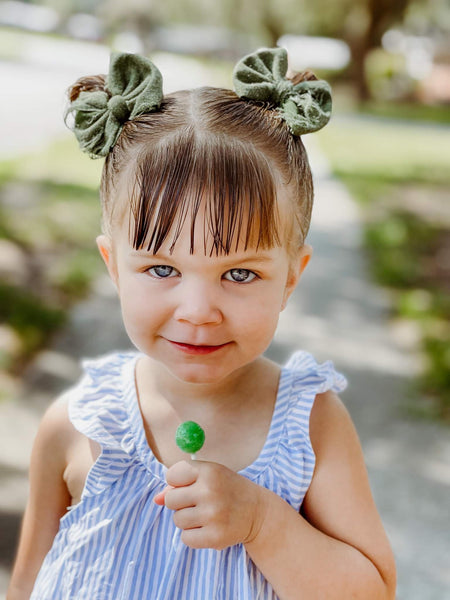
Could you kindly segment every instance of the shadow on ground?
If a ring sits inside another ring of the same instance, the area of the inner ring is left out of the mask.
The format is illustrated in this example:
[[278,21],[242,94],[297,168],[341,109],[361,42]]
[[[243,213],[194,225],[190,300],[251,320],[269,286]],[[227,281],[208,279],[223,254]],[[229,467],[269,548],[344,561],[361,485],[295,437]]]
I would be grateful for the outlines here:
[[0,511],[0,529],[1,533],[0,540],[0,566],[9,569],[12,567],[16,551],[18,539],[20,531],[22,516],[21,512],[8,512]]

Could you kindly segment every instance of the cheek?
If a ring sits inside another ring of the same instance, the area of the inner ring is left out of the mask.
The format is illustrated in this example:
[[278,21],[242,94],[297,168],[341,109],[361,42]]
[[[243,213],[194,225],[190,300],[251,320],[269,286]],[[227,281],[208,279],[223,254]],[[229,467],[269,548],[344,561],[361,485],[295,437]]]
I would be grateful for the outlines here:
[[119,295],[125,326],[148,322],[157,319],[158,314],[161,310],[162,303],[152,300],[145,285],[140,276],[133,275],[122,277]]
[[283,291],[279,288],[274,290],[270,290],[265,289],[254,295],[252,298],[242,302],[236,310],[238,314],[230,315],[230,318],[239,324],[241,331],[246,332],[250,335],[264,338],[272,336],[277,326],[280,313],[282,309]]

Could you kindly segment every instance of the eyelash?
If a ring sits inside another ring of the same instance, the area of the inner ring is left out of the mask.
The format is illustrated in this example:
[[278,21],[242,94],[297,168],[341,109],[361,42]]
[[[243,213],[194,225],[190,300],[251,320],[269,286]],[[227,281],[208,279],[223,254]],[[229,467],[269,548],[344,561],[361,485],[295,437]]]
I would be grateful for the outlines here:
[[169,275],[163,276],[165,275],[160,275],[154,272],[153,271],[157,269],[170,269],[172,273],[173,272],[178,273],[178,271],[172,267],[168,265],[156,265],[146,270],[151,276],[156,278],[157,279],[161,279],[170,278],[174,276],[175,275]]
[[[224,274],[224,278],[235,283],[242,283],[244,284],[249,283],[253,281],[258,277],[253,271],[247,269],[237,268],[233,268],[235,269],[231,269]],[[233,271],[236,272],[244,272],[250,275],[252,275],[251,279],[245,281],[241,281],[234,279],[226,277],[227,274],[231,274]]]
[[[251,282],[260,277],[252,271],[248,269],[237,268],[233,268],[228,271],[223,275],[224,279],[235,283],[246,284]],[[168,279],[180,275],[179,271],[173,267],[166,265],[156,265],[146,270],[150,275],[156,279]],[[250,280],[243,280],[239,281],[230,277],[225,276],[234,272],[244,272],[252,276]],[[164,275],[158,274],[155,270],[158,269],[163,269],[170,270],[170,274]]]

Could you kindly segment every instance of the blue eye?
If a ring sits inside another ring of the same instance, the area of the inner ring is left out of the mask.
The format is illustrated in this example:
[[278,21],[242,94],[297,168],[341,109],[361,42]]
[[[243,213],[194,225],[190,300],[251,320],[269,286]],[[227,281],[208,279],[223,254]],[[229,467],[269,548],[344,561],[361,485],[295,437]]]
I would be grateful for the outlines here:
[[153,277],[158,278],[168,278],[173,277],[178,275],[180,273],[176,269],[168,265],[156,265],[156,266],[149,268],[148,271]]
[[230,270],[224,274],[224,278],[230,281],[241,283],[248,283],[252,281],[257,277],[255,273],[247,269],[241,269],[237,268]]

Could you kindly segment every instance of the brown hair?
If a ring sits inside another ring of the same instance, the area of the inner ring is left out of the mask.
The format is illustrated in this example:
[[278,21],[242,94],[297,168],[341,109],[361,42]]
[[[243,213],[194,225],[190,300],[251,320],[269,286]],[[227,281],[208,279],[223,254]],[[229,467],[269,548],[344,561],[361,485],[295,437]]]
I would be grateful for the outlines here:
[[[126,122],[115,145],[105,160],[100,189],[103,212],[103,227],[106,233],[111,232],[117,208],[114,199],[124,174],[131,176],[132,187],[128,190],[133,227],[130,231],[130,241],[136,249],[145,248],[155,253],[172,232],[172,249],[188,217],[191,225],[191,253],[194,245],[194,224],[201,205],[205,201],[206,228],[213,242],[209,252],[228,253],[243,240],[245,248],[250,243],[266,248],[282,244],[277,197],[280,184],[285,186],[293,209],[287,244],[289,248],[302,246],[309,227],[313,196],[312,177],[305,149],[300,138],[292,135],[274,106],[243,100],[230,90],[204,87],[188,91],[180,91],[165,97],[159,109]],[[79,79],[69,91],[70,102],[75,100],[81,91],[105,89],[105,76],[93,76]],[[310,72],[295,77],[295,82],[315,77]]]

